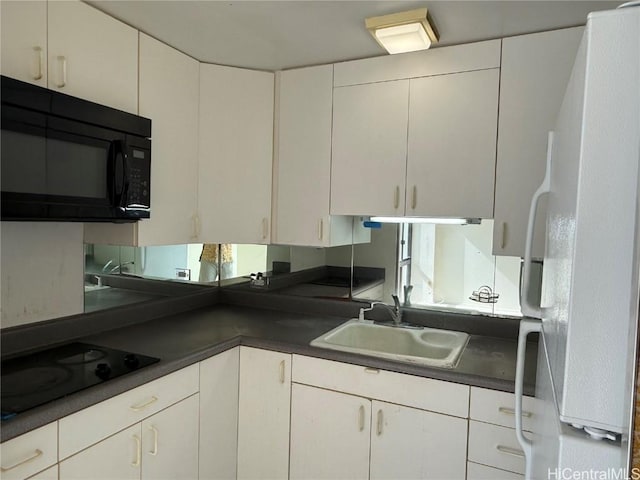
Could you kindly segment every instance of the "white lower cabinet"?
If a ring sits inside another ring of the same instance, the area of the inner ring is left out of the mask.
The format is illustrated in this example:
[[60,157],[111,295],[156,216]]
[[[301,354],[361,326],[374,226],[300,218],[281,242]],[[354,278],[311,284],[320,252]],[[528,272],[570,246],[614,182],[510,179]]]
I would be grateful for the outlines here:
[[230,480],[236,478],[237,445],[238,431],[238,408],[239,346],[200,362],[200,428],[199,479],[204,480]]
[[292,389],[291,420],[290,480],[307,479],[369,479],[370,438],[371,426],[371,401],[365,398],[293,383]]
[[381,402],[372,401],[372,423],[370,476],[371,480],[386,479],[463,479],[465,475],[467,428],[467,420],[413,408]]
[[0,448],[0,454],[1,476],[3,480],[20,480],[25,479],[56,464],[57,460],[58,440],[58,423],[54,422],[44,426],[3,443]]
[[82,480],[89,478],[97,480],[107,480],[116,478],[122,480],[140,480],[141,468],[141,424],[136,424],[61,462],[60,467],[60,480],[67,480],[75,479]]
[[472,462],[468,462],[467,467],[467,480],[524,480],[524,476],[514,473],[479,464]]
[[127,480],[147,479],[152,480],[170,479],[181,480],[194,480],[198,478],[198,393],[116,434],[65,460],[60,463],[60,480],[112,479]]
[[291,384],[291,355],[248,347],[240,347],[239,397],[237,479],[287,479],[289,472],[289,447]]
[[[467,480],[486,479],[503,479],[507,480],[523,478],[525,466],[524,454],[516,438],[515,429],[515,396],[511,393],[495,391],[472,386],[470,398],[470,411],[468,449],[468,457],[469,465],[467,475]],[[531,429],[536,420],[536,399],[531,397],[523,397],[522,425],[525,432]]]
[[469,387],[425,378],[294,355],[292,376],[294,381],[292,388],[290,479],[417,479],[452,480],[465,478],[467,455],[467,424]]
[[58,469],[58,465],[54,465],[54,466],[47,469],[33,476],[28,478],[27,480],[58,480],[59,478]]

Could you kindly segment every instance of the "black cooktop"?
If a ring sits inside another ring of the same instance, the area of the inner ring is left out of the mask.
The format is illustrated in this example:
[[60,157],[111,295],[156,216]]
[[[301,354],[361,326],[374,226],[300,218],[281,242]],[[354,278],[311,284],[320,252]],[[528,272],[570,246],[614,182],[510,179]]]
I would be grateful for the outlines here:
[[3,421],[32,408],[63,397],[139,369],[159,361],[159,359],[130,352],[82,343],[73,343],[3,361],[1,365],[1,417]]

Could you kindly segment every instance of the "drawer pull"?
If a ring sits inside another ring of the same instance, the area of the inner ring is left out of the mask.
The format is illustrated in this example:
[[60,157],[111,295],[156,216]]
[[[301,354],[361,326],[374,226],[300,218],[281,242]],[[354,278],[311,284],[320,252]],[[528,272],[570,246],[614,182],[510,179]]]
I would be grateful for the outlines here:
[[383,412],[382,410],[378,410],[377,417],[377,432],[376,432],[378,436],[382,435],[383,431]]
[[149,453],[150,455],[155,456],[157,455],[158,451],[158,431],[154,426],[150,425],[149,428],[153,434],[154,435],[153,448]]
[[139,467],[141,462],[141,441],[139,436],[137,435],[133,435],[132,439],[133,438],[136,444],[136,456],[134,460],[131,464],[131,466],[135,467]]
[[40,449],[36,449],[34,453],[30,456],[27,458],[7,467],[0,467],[0,471],[3,472],[7,472],[32,461],[41,456],[43,453]]
[[[515,416],[515,410],[510,408],[504,407],[499,407],[499,412],[505,414]],[[531,412],[523,411],[522,413],[522,417],[524,417],[528,418],[532,417],[532,413]]]
[[158,397],[152,396],[149,400],[143,403],[130,406],[130,409],[136,412],[140,411],[151,405],[157,401],[158,401]]
[[523,451],[518,449],[513,448],[501,445],[497,445],[496,448],[499,452],[513,456],[519,457],[521,458],[525,458],[525,455]]
[[394,192],[394,209],[398,209],[399,207],[400,191],[400,187],[398,186],[396,186]]
[[365,373],[374,374],[379,374],[380,372],[380,370],[376,368],[367,367],[364,369]]
[[285,360],[282,360],[280,363],[280,383],[283,384],[285,383]]
[[412,189],[412,196],[411,207],[414,211],[416,209],[417,205],[417,187],[415,184]]
[[363,432],[365,425],[365,408],[362,404],[359,408],[359,431]]

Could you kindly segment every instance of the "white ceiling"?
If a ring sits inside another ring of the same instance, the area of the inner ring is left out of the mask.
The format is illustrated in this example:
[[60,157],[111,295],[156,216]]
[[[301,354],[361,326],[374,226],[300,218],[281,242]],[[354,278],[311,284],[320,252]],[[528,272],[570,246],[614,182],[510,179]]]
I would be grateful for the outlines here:
[[385,54],[364,27],[364,18],[427,6],[441,37],[438,47],[585,24],[588,12],[614,8],[624,1],[560,1],[403,1],[326,1],[310,0],[278,1],[110,0],[93,0],[88,2],[107,13],[203,62],[265,70],[275,70],[376,56]]

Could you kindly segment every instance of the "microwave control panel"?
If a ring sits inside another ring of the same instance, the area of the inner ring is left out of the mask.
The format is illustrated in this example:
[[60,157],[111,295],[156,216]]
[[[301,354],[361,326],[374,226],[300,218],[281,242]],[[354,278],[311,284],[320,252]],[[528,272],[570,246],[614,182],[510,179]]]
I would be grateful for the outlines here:
[[139,209],[146,210],[150,208],[150,152],[151,151],[133,146],[129,149],[127,161],[129,182],[129,186],[127,194],[127,209],[135,210]]

